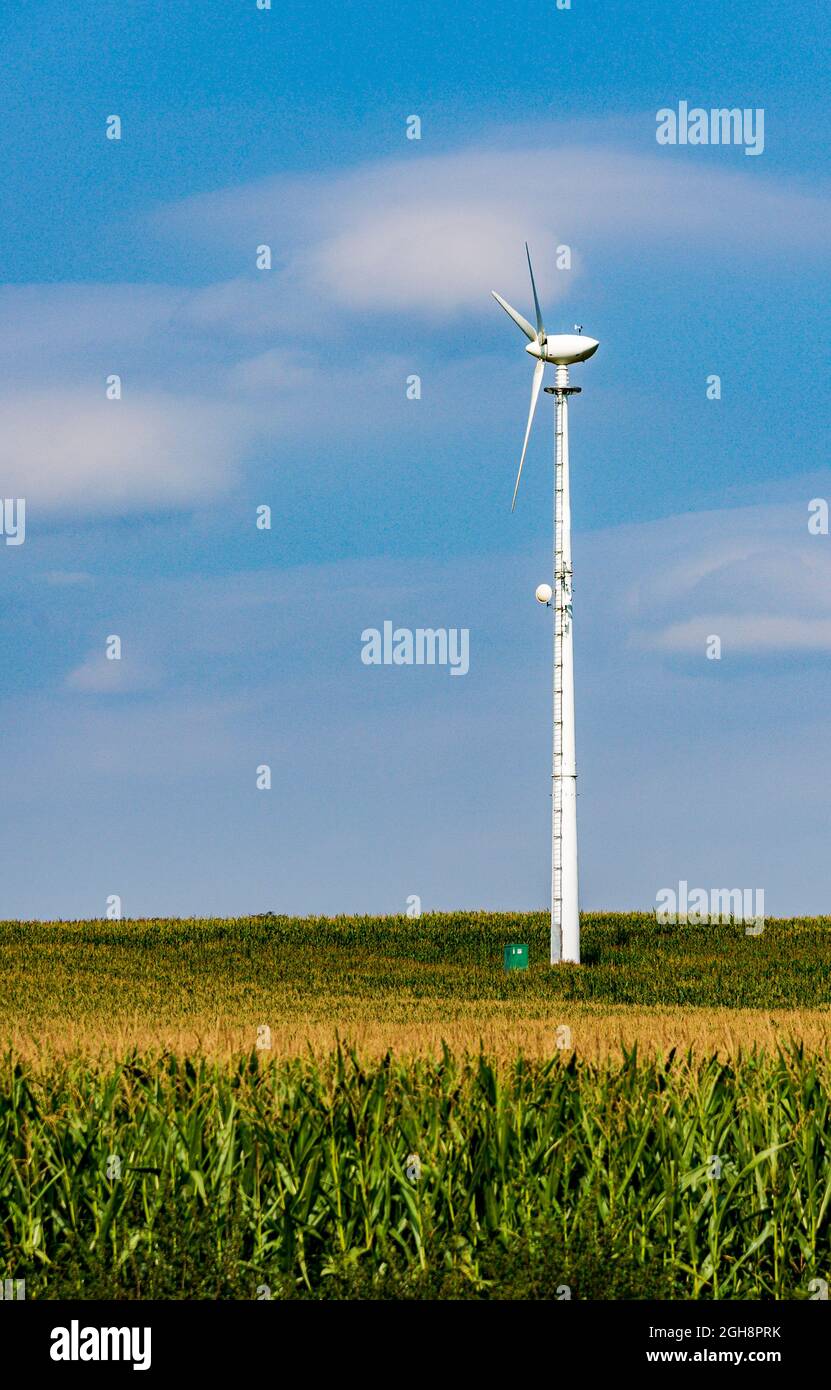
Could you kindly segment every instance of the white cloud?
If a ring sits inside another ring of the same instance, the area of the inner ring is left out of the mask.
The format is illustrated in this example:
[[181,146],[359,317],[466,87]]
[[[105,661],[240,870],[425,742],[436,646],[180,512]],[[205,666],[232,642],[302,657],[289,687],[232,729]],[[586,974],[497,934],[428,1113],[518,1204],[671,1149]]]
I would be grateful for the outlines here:
[[136,650],[123,653],[121,659],[108,659],[102,647],[100,651],[93,652],[77,667],[67,674],[64,682],[67,689],[88,694],[121,694],[152,689],[159,684],[160,674],[153,663]]
[[173,286],[129,284],[66,283],[62,284],[32,284],[0,286],[0,354],[14,362],[31,353],[33,362],[54,350],[65,352],[108,344],[134,344],[142,342],[167,325],[190,292]]
[[678,653],[701,654],[711,633],[719,636],[724,654],[751,654],[809,652],[831,652],[831,618],[811,619],[784,616],[718,613],[692,619],[666,627],[657,633],[651,645],[654,649]]
[[[602,560],[603,568],[628,575],[627,582],[612,599],[630,643],[642,650],[703,656],[708,635],[721,637],[723,657],[730,653],[761,656],[831,651],[831,541],[807,532],[807,499],[814,494],[806,487],[805,501],[689,514],[593,534],[584,540]],[[796,495],[800,481],[791,480]]]
[[[526,281],[521,249],[529,228],[540,228],[537,245],[545,303],[564,293],[570,276],[553,268],[550,247],[560,243],[571,245],[578,261],[604,247],[664,245],[708,254],[747,253],[747,228],[753,226],[753,251],[822,247],[828,241],[830,200],[758,175],[678,156],[664,149],[647,155],[607,147],[554,142],[545,148],[467,149],[448,154],[384,161],[335,176],[275,177],[175,204],[155,214],[155,227],[240,250],[266,241],[274,246],[275,270],[208,290],[203,297],[213,318],[239,327],[245,315],[259,324],[270,308],[287,322],[299,322],[303,305],[311,328],[311,307],[321,299],[357,310],[406,311],[445,316],[469,309],[486,313],[488,289],[526,296]],[[543,247],[549,248],[548,265],[542,265]]]
[[92,516],[105,511],[181,506],[213,496],[229,485],[247,436],[241,413],[226,403],[147,392],[108,401],[101,385],[97,395],[81,389],[13,395],[0,401],[0,470],[8,494],[27,498],[29,526],[33,524],[39,509],[49,511],[65,506]]
[[227,371],[226,380],[230,388],[246,392],[273,391],[285,392],[306,391],[319,387],[320,379],[317,362],[308,352],[295,353],[282,348],[275,348],[237,362]]
[[[476,401],[468,385],[488,343],[505,343],[488,290],[496,287],[527,312],[530,305],[521,245],[530,228],[539,228],[537,268],[544,308],[549,308],[584,273],[594,274],[624,249],[629,260],[662,245],[691,258],[748,252],[747,227],[753,227],[752,252],[810,250],[828,242],[829,200],[710,159],[699,163],[658,148],[646,154],[598,143],[575,143],[572,129],[534,148],[500,131],[500,145],[386,160],[341,173],[275,177],[171,205],[153,216],[155,233],[213,240],[232,277],[201,287],[74,284],[6,287],[0,291],[0,342],[7,385],[0,402],[0,467],[8,493],[27,497],[31,525],[38,514],[62,509],[86,516],[195,506],[233,488],[252,446],[302,435],[309,441],[373,426],[374,442],[394,420],[405,377],[431,361],[430,351],[412,345],[416,317],[462,321],[455,352],[432,377],[423,427],[437,429],[442,417],[463,433]],[[104,399],[103,380],[109,371],[125,371],[125,398],[116,403]],[[274,271],[254,271],[254,249],[263,241],[273,245]],[[572,247],[574,270],[557,271],[551,249],[562,241]],[[234,340],[248,338],[266,350],[242,355]],[[661,590],[670,582],[664,573],[652,577]],[[687,559],[697,573],[700,556]],[[673,570],[673,585],[687,581]],[[745,552],[733,547],[735,564]]]
[[53,587],[65,587],[84,586],[94,583],[94,578],[92,574],[82,571],[54,570],[43,573],[42,577],[45,583]]

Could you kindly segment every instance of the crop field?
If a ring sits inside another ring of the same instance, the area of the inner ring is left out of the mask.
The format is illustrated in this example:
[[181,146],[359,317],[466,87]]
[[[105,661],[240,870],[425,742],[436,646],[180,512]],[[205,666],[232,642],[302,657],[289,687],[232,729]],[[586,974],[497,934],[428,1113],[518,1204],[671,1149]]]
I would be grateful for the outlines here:
[[[650,915],[592,914],[583,917],[584,966],[549,969],[546,915],[459,913],[409,918],[179,920],[0,924],[0,1277],[26,1279],[27,1298],[340,1298],[811,1299],[831,1278],[831,923],[824,919],[769,921],[757,937],[733,923],[661,926]],[[530,969],[505,973],[501,953],[508,942],[529,943]]]
[[[495,1056],[550,1056],[558,1027],[568,1028],[577,1052],[591,1056],[633,1045],[667,1051],[674,1046],[733,1051],[740,1043],[772,1045],[793,1035],[819,1048],[828,1042],[831,998],[831,920],[768,921],[761,936],[746,936],[742,924],[660,925],[648,914],[584,914],[582,966],[548,967],[548,915],[457,913],[408,918],[294,919],[276,916],[229,920],[116,921],[0,924],[0,1012],[3,1040],[25,1056],[82,1050],[93,1055],[159,1048],[232,1058],[250,1050],[262,1025],[269,1026],[275,1053],[329,1052],[339,1039],[359,1045],[362,1056],[439,1054],[444,1040],[456,1051],[477,1050],[480,1042]],[[520,973],[502,970],[503,947],[511,941],[528,942],[531,968]]]
[[26,1278],[29,1297],[367,1297],[672,1298],[808,1299],[828,1272],[831,1139],[829,1064],[796,1048],[776,1056],[745,1056],[735,1062],[625,1059],[597,1066],[569,1057],[496,1068],[485,1059],[362,1063],[341,1051],[321,1066],[305,1059],[260,1062],[255,1054],[235,1066],[137,1058],[104,1070],[76,1060],[40,1072],[6,1063],[0,1089],[0,1253],[6,1269]]

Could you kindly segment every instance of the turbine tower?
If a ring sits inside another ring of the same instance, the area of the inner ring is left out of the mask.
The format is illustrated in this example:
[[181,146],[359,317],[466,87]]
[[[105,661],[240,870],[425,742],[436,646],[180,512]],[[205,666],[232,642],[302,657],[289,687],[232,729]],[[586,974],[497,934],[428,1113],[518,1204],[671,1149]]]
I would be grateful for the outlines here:
[[536,329],[493,290],[493,297],[529,339],[525,350],[536,359],[532,383],[531,403],[511,508],[513,512],[546,362],[555,366],[555,385],[544,389],[555,396],[554,543],[553,586],[540,585],[536,597],[550,606],[553,598],[554,621],[551,910],[551,963],[580,961],[576,792],[576,758],[573,659],[573,623],[569,480],[568,397],[582,390],[569,384],[569,366],[593,356],[599,345],[597,341],[578,333],[547,335],[543,323],[527,243],[526,249],[536,316]]

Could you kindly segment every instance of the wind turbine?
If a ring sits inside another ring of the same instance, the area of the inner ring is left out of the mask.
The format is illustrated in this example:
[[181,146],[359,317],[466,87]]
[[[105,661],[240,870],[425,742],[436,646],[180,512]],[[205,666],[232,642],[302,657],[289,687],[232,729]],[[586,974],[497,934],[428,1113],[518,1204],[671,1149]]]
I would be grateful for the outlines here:
[[553,597],[554,617],[553,741],[552,780],[551,963],[580,961],[576,795],[576,762],[573,665],[572,577],[569,490],[568,397],[582,388],[569,386],[569,365],[591,358],[600,344],[581,333],[547,335],[543,323],[527,242],[526,251],[536,314],[536,329],[493,290],[493,297],[529,339],[525,350],[536,359],[532,381],[531,402],[511,509],[514,508],[546,362],[555,366],[555,385],[544,389],[555,396],[554,559],[554,586],[539,585],[536,598],[550,606]]

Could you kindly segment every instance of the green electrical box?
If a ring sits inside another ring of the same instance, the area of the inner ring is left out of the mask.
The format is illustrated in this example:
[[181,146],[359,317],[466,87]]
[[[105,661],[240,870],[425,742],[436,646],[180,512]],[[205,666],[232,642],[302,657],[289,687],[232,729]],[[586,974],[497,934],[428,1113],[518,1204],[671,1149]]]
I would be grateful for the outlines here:
[[528,955],[529,949],[527,944],[519,944],[513,943],[505,946],[504,951],[504,966],[505,970],[524,970],[528,968]]

